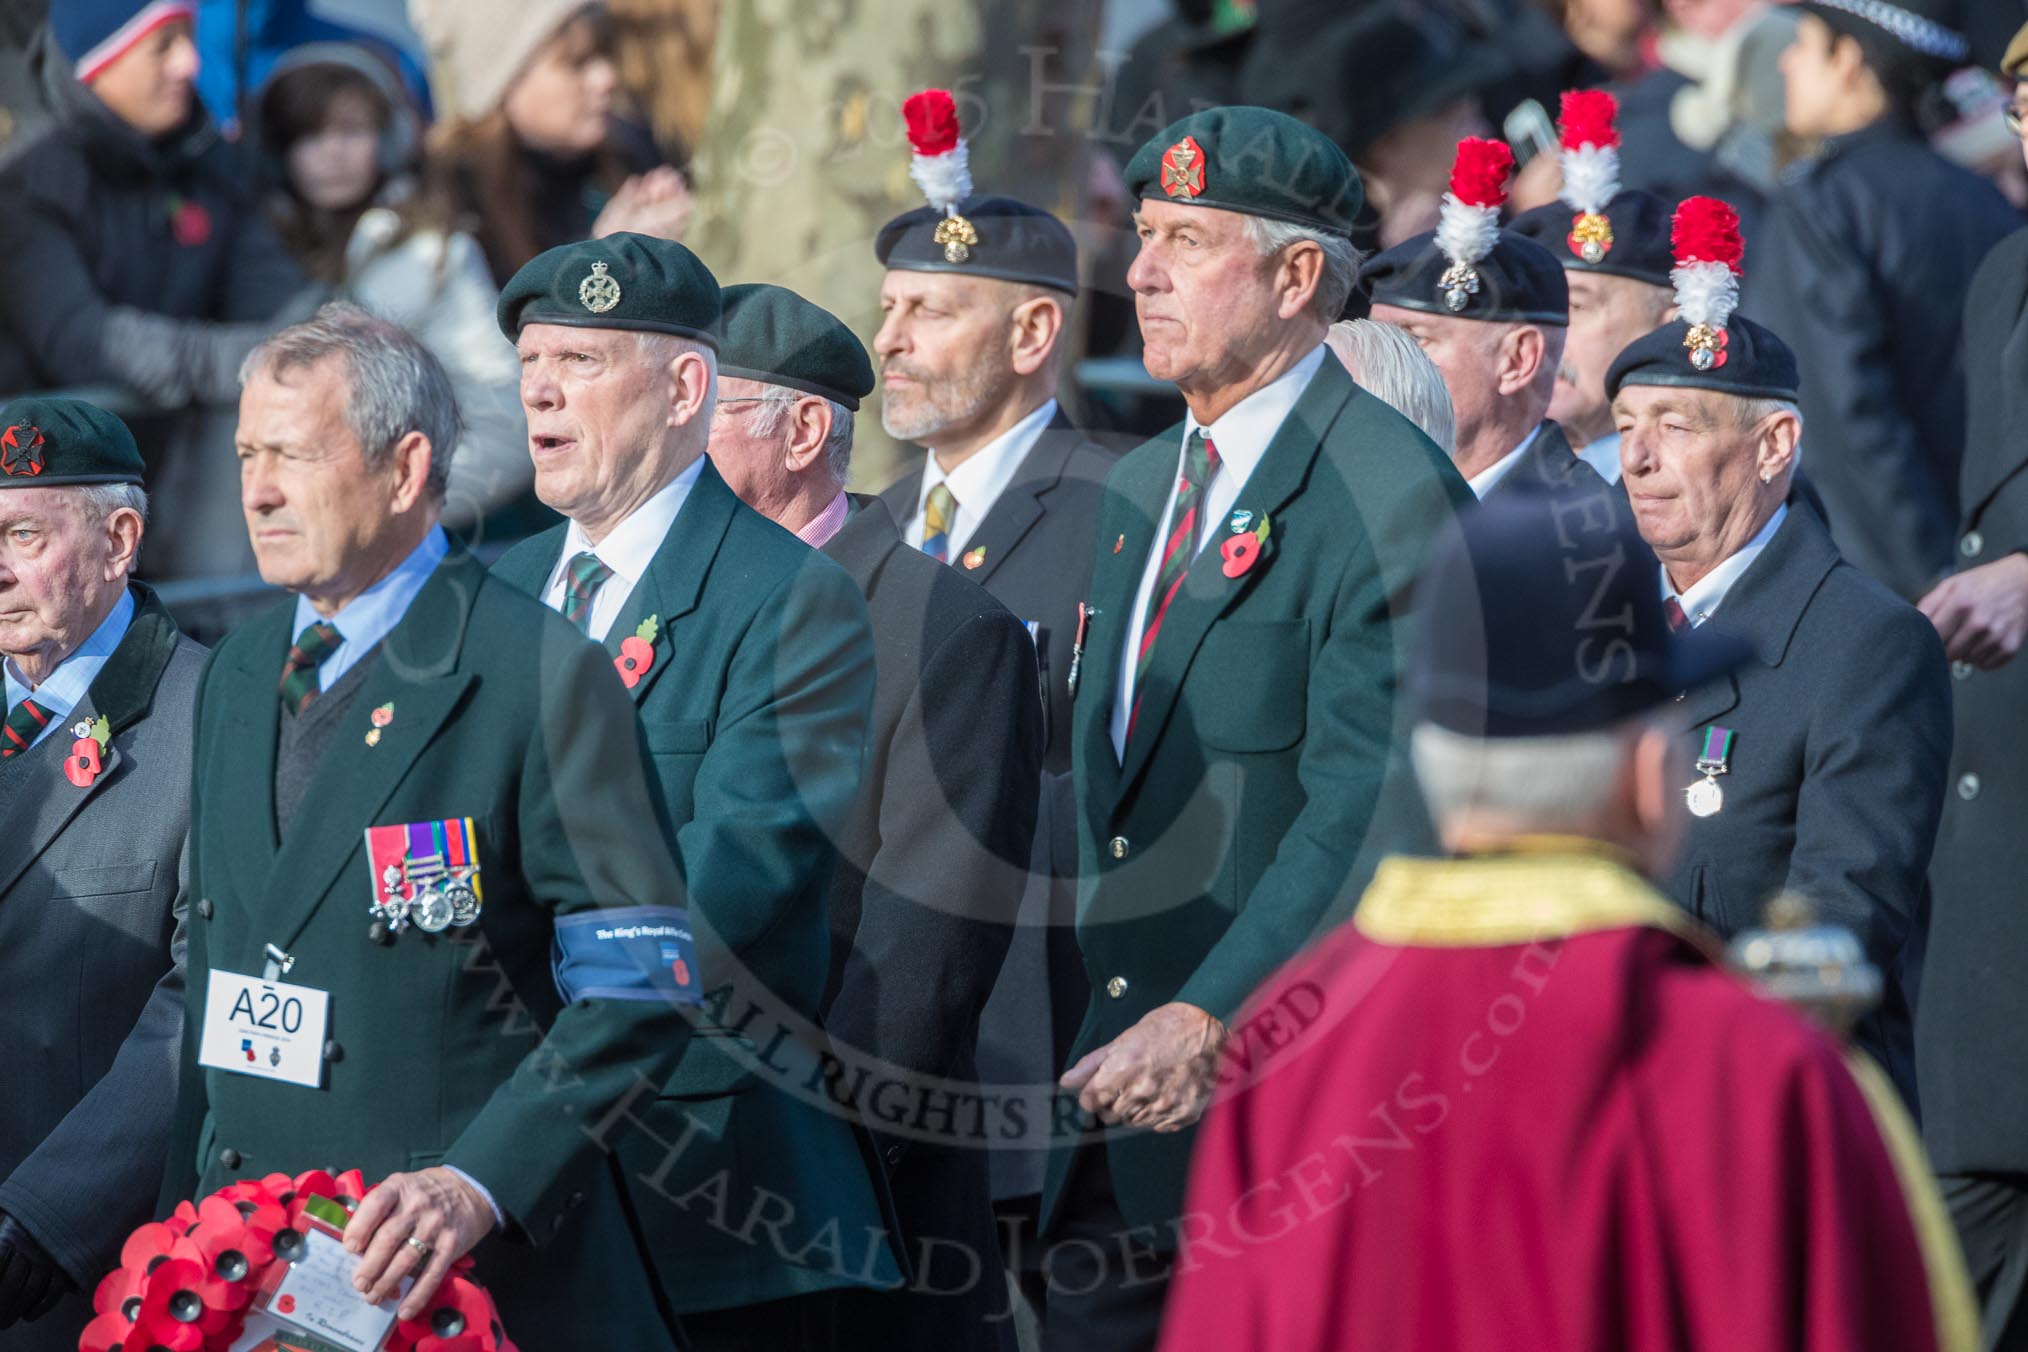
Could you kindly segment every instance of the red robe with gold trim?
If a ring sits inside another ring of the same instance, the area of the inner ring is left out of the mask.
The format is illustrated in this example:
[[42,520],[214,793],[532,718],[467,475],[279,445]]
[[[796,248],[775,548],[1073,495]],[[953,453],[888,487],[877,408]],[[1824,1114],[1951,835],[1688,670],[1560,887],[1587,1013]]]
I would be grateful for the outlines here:
[[1626,869],[1595,855],[1566,851],[1450,861],[1388,861],[1349,927],[1277,974],[1236,1024],[1226,1051],[1229,1088],[1208,1116],[1194,1159],[1183,1254],[1165,1322],[1162,1352],[1448,1352],[1928,1352],[1973,1348],[1977,1331],[1969,1291],[1918,1147],[1877,1071],[1786,1007],[1759,996],[1712,962],[1688,920]]

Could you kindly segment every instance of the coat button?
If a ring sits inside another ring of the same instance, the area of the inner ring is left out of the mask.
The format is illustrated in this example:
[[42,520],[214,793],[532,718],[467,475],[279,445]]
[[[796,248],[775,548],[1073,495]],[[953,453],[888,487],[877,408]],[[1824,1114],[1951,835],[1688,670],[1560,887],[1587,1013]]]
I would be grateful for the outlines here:
[[890,1145],[884,1153],[885,1162],[891,1166],[898,1165],[902,1157],[902,1148],[897,1145]]
[[1970,678],[1976,670],[1972,663],[1962,661],[1953,661],[1952,666],[1952,672],[1955,679],[1963,681]]
[[586,1200],[585,1195],[581,1192],[574,1192],[567,1200],[566,1205],[566,1209],[574,1209],[582,1205]]
[[217,1157],[220,1165],[228,1170],[237,1169],[243,1160],[239,1151],[230,1147],[225,1147],[220,1150]]
[[1960,550],[1962,555],[1967,558],[1974,558],[1979,556],[1983,548],[1983,538],[1980,532],[1973,530],[1966,533],[1962,538],[1960,544]]
[[1114,836],[1109,842],[1108,848],[1111,856],[1115,859],[1123,859],[1127,856],[1130,847],[1127,839],[1123,836]]
[[326,1040],[322,1050],[323,1059],[327,1062],[335,1063],[341,1061],[345,1054],[342,1046],[336,1039]]
[[207,921],[212,919],[214,911],[213,903],[207,898],[200,898],[196,909],[200,918]]
[[1129,986],[1127,979],[1121,976],[1115,976],[1106,983],[1106,991],[1111,998],[1116,999],[1122,998]]
[[1976,799],[1980,791],[1980,779],[1976,773],[1967,773],[1961,776],[1957,784],[1957,793],[1962,800],[1969,801]]

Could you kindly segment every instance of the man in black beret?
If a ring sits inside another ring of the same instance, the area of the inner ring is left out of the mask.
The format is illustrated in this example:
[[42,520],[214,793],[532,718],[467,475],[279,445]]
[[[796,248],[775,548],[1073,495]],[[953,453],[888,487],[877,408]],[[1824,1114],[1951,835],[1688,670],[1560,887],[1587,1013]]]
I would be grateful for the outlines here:
[[0,404],[0,654],[4,654],[7,715],[0,733],[0,800],[10,824],[0,839],[0,1017],[10,1030],[8,1093],[0,1110],[0,1329],[10,1350],[68,1352],[92,1314],[91,1291],[134,1226],[152,1218],[167,1145],[182,1019],[193,707],[205,650],[183,636],[151,588],[130,579],[149,511],[135,439],[119,419],[83,401],[47,396]]
[[1803,380],[1800,404],[1818,447],[1809,468],[1841,550],[1851,561],[1908,599],[1920,598],[1958,560],[1980,561],[1979,538],[1957,535],[1957,482],[1966,429],[1962,313],[1979,260],[2022,221],[1993,184],[1935,153],[1920,130],[1921,109],[1931,90],[1968,55],[1958,0],[1805,0],[1794,40],[1781,57],[1788,132],[1815,147],[1771,198],[1754,240],[1757,262],[1743,301],[1747,312],[1779,326],[1793,344]]
[[1022,622],[964,574],[905,544],[880,500],[847,496],[854,414],[875,383],[867,353],[844,323],[791,291],[765,284],[726,288],[712,459],[741,498],[842,565],[864,593],[875,633],[876,687],[867,779],[839,842],[840,856],[827,899],[832,937],[823,1019],[843,1067],[830,1081],[843,1109],[859,1111],[875,1135],[914,1274],[909,1286],[894,1292],[847,1291],[839,1299],[840,1347],[924,1350],[1010,1348],[1013,1333],[990,1190],[988,1159],[1008,1120],[996,1110],[990,1129],[916,1110],[919,1104],[978,1099],[977,1045],[980,1016],[1000,972],[1026,882],[1041,779],[1042,723],[1033,644]]
[[[640,1125],[619,1146],[639,1199],[636,1213],[659,1276],[693,1349],[827,1345],[837,1287],[900,1281],[884,1206],[854,1122],[814,1089],[823,1043],[818,1012],[828,975],[826,901],[837,863],[836,846],[858,796],[875,682],[872,638],[863,599],[844,571],[741,502],[704,453],[715,409],[720,287],[690,251],[671,241],[625,233],[547,251],[523,267],[501,292],[499,326],[519,347],[537,495],[569,520],[513,548],[494,571],[552,607],[608,651],[638,711],[695,907],[706,966],[727,973],[708,1006],[720,1023],[690,1046],[674,1075],[628,1108]],[[825,1232],[851,1237],[827,1248]]]
[[1445,279],[1454,262],[1439,245],[1439,231],[1426,232],[1375,257],[1364,272],[1373,296],[1372,318],[1398,325],[1411,335],[1442,371],[1457,425],[1452,461],[1479,499],[1496,491],[1603,490],[1603,481],[1575,452],[1558,424],[1547,419],[1563,354],[1568,316],[1568,289],[1561,266],[1545,248],[1511,231],[1500,230],[1487,250],[1472,263],[1478,286],[1460,306]]
[[[1067,226],[1047,211],[1011,198],[974,193],[955,206],[978,236],[961,261],[953,261],[935,235],[946,214],[927,206],[901,214],[881,229],[874,250],[887,270],[881,286],[882,323],[872,345],[880,365],[881,420],[888,434],[926,449],[920,465],[880,494],[907,542],[962,572],[1026,622],[1034,638],[1044,717],[1044,778],[1028,895],[979,1034],[979,1074],[985,1082],[1047,1088],[1059,1074],[1090,996],[1074,938],[1076,860],[1069,671],[1092,567],[1092,542],[1103,481],[1119,457],[1077,427],[1055,398],[1079,276],[1076,242]],[[1046,1160],[1046,1112],[991,1154],[993,1194],[1015,1232],[1032,1240]],[[1040,1252],[1033,1242],[1009,1246],[1033,1260]]]
[[[1882,1003],[1857,1026],[1856,1036],[1913,1104],[1910,985],[1903,954],[1918,953],[1929,900],[1925,877],[1943,796],[1950,740],[1950,681],[1938,636],[1920,614],[1842,558],[1814,510],[1786,502],[1803,435],[1796,360],[1782,339],[1756,323],[1704,304],[1711,288],[1684,283],[1677,296],[1684,316],[1628,346],[1608,373],[1627,492],[1638,528],[1659,561],[1664,608],[1678,630],[1709,625],[1751,643],[1754,656],[1730,676],[1690,691],[1674,709],[1697,769],[1684,791],[1691,816],[1685,846],[1665,888],[1678,903],[1727,938],[1762,923],[1764,906],[1782,891],[1800,893],[1826,921],[1851,929],[1885,979]],[[1679,209],[1679,220],[1710,199],[1692,198]]]
[[[1619,481],[1618,440],[1604,386],[1606,370],[1621,350],[1665,321],[1674,302],[1672,282],[1671,205],[1651,192],[1620,188],[1615,101],[1600,91],[1570,91],[1563,96],[1560,200],[1521,213],[1508,228],[1545,248],[1563,266],[1569,293],[1568,328],[1548,414],[1583,460],[1609,484]],[[1587,127],[1581,110],[1594,113]]]
[[1330,139],[1279,112],[1243,107],[1209,109],[1174,124],[1141,148],[1126,170],[1141,246],[1130,271],[1149,373],[1179,386],[1189,417],[1124,458],[1106,483],[1073,718],[1081,872],[1078,938],[1095,992],[1063,1081],[1084,1114],[1060,1113],[1044,1203],[1043,1234],[1052,1241],[1045,1349],[1152,1347],[1170,1258],[1185,1226],[1183,1188],[1194,1126],[1210,1099],[1230,1021],[1249,993],[1355,897],[1390,821],[1390,773],[1402,767],[1394,694],[1406,594],[1434,531],[1471,497],[1441,452],[1398,413],[1356,386],[1323,343],[1354,282],[1358,258],[1347,234],[1363,200],[1358,175]]

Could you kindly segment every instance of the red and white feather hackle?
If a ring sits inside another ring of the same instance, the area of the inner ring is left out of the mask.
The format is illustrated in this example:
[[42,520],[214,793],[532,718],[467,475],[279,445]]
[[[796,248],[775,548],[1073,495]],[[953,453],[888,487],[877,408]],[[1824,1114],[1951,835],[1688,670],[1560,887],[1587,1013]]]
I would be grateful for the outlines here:
[[1737,211],[1723,201],[1708,197],[1691,197],[1681,202],[1672,220],[1672,246],[1675,264],[1671,274],[1680,318],[1691,327],[1684,341],[1693,366],[1702,371],[1725,365],[1726,327],[1738,304],[1743,247]]
[[1498,239],[1500,211],[1507,198],[1507,182],[1515,166],[1511,149],[1503,142],[1470,136],[1458,144],[1449,186],[1441,204],[1435,243],[1450,265],[1439,282],[1446,306],[1453,312],[1463,311],[1480,288],[1475,265],[1486,257]]
[[969,257],[969,247],[977,243],[976,232],[958,211],[958,204],[973,193],[967,144],[963,137],[953,97],[947,89],[926,89],[909,96],[903,103],[904,118],[913,153],[909,172],[933,208],[943,212],[947,220],[938,227],[934,240],[943,246],[947,260],[960,263]]
[[1619,138],[1616,126],[1617,100],[1604,90],[1567,91],[1562,95],[1559,120],[1559,159],[1562,177],[1561,199],[1577,213],[1567,242],[1573,254],[1592,264],[1600,263],[1613,246],[1611,227],[1604,210],[1619,191]]

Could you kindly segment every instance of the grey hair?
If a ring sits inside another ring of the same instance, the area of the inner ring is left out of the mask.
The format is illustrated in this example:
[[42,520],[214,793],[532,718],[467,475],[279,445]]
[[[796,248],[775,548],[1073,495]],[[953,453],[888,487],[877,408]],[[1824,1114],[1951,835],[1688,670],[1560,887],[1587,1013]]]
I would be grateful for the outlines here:
[[[831,413],[831,426],[824,445],[826,466],[834,481],[842,486],[848,480],[855,435],[855,413],[834,400],[823,398]],[[780,434],[789,411],[803,397],[823,397],[806,394],[780,386],[766,385],[750,416],[749,431],[758,438],[770,438]]]
[[1327,324],[1336,320],[1343,310],[1358,276],[1362,261],[1361,251],[1345,236],[1285,221],[1249,215],[1245,218],[1248,237],[1262,257],[1271,257],[1300,242],[1315,243],[1322,251],[1324,260],[1311,306],[1313,312]]
[[117,510],[129,509],[138,513],[145,527],[148,519],[149,503],[147,494],[139,484],[116,483],[79,486],[76,490],[85,505],[87,521],[95,525],[109,519]]
[[1744,430],[1758,426],[1765,419],[1780,414],[1787,414],[1797,418],[1799,429],[1797,443],[1792,459],[1792,467],[1800,462],[1802,442],[1801,434],[1802,416],[1798,405],[1792,400],[1776,398],[1735,398],[1733,402],[1737,428]]
[[426,346],[405,329],[352,303],[334,302],[321,307],[311,319],[280,330],[255,347],[242,364],[239,377],[243,385],[257,375],[273,376],[318,364],[334,356],[345,360],[349,389],[343,415],[370,465],[382,464],[405,435],[420,431],[430,443],[430,464],[426,485],[434,501],[444,501],[452,460],[463,428],[455,393],[445,368]]
[[1388,322],[1363,318],[1333,324],[1326,339],[1339,354],[1360,385],[1412,421],[1449,457],[1455,449],[1455,414],[1440,368],[1402,328]]
[[1517,830],[1548,833],[1581,833],[1611,801],[1630,744],[1620,729],[1551,736],[1481,739],[1424,722],[1413,729],[1411,751],[1423,795],[1438,826],[1467,814],[1488,814]]

